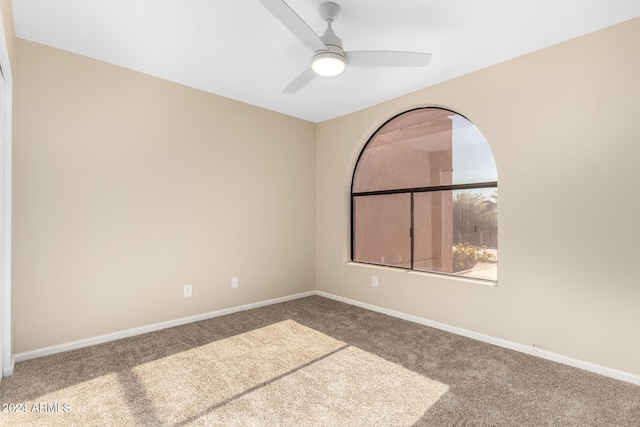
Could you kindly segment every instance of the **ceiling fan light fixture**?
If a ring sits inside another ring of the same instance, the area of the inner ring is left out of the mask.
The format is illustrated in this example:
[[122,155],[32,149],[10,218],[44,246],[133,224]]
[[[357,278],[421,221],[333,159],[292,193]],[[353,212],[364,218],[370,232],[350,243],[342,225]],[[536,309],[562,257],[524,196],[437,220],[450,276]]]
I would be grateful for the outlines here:
[[312,61],[311,67],[315,73],[321,76],[330,77],[336,76],[340,74],[345,70],[346,62],[344,57],[337,53],[328,51],[330,52],[322,52],[315,55]]

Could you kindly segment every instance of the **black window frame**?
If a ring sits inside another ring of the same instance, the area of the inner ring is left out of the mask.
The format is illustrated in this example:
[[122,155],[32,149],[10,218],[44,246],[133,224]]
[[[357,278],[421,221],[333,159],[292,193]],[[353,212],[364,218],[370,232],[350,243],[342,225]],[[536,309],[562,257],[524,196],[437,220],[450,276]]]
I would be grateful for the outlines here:
[[[450,109],[438,107],[418,107],[397,114],[386,121],[373,132],[361,150],[354,166],[351,180],[350,197],[350,260],[355,263],[367,265],[380,266],[402,270],[408,270],[421,272],[489,282],[496,282],[496,280],[469,277],[454,273],[426,270],[416,270],[414,267],[414,217],[415,213],[414,204],[414,194],[418,193],[435,192],[476,189],[498,188],[498,181],[433,186],[391,189],[374,191],[354,192],[354,186],[356,174],[361,158],[368,146],[382,128],[395,119],[403,115],[414,111],[428,109],[435,109],[448,112],[462,117],[471,123],[473,123],[463,115]],[[356,240],[355,235],[355,201],[357,197],[365,197],[383,195],[389,195],[392,194],[410,194],[410,230],[408,231],[410,239],[410,267],[408,268],[385,264],[356,260],[355,255]]]

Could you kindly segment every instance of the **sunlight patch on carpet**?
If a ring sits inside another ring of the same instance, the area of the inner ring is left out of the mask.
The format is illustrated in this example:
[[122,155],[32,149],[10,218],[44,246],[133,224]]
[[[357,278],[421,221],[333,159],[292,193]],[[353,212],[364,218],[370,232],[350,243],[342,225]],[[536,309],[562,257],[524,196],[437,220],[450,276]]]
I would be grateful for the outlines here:
[[202,425],[239,426],[254,425],[289,426],[412,426],[448,390],[448,386],[415,373],[355,347],[347,347],[332,355],[243,396],[199,417],[188,425]]
[[366,425],[411,426],[448,390],[448,386],[425,377],[379,357],[292,321],[288,320],[214,342],[112,374],[90,380],[40,397],[40,401],[68,403],[71,409],[68,413],[14,414],[24,416],[11,418],[28,424],[41,422],[50,425],[66,425],[77,423],[84,425],[201,425],[240,426],[245,425],[292,426],[343,426]]

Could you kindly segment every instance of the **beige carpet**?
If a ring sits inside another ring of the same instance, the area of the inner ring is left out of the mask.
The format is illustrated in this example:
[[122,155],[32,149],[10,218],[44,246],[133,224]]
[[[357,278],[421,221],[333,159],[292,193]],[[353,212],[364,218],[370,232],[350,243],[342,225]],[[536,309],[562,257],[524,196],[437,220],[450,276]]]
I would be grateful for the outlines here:
[[[412,426],[448,390],[448,386],[290,320],[280,322],[141,364],[125,370],[101,376],[45,394],[24,403],[26,412],[2,413],[0,421],[3,425],[32,425],[63,426],[110,425],[119,426],[134,425],[179,426],[185,425],[240,426]],[[32,412],[34,408],[54,412]]]
[[[0,412],[0,426],[71,426],[189,426],[193,425],[254,426],[382,426],[409,425],[413,427],[468,426],[539,427],[543,426],[582,427],[640,427],[640,387],[602,376],[324,298],[313,296],[58,354],[17,363],[14,374],[0,382],[0,403],[25,403],[28,410],[41,408],[58,412],[15,414]],[[63,413],[67,402],[69,413]]]

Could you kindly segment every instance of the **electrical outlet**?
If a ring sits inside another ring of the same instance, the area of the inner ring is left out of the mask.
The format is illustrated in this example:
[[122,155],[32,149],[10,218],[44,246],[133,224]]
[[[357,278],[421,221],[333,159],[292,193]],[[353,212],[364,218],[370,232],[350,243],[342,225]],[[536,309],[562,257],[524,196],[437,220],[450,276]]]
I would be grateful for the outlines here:
[[239,284],[239,280],[237,276],[235,276],[231,278],[231,288],[238,288]]
[[378,276],[374,275],[372,277],[372,287],[378,287],[379,283]]
[[186,285],[184,285],[184,297],[191,297],[192,295],[192,285],[190,284]]

